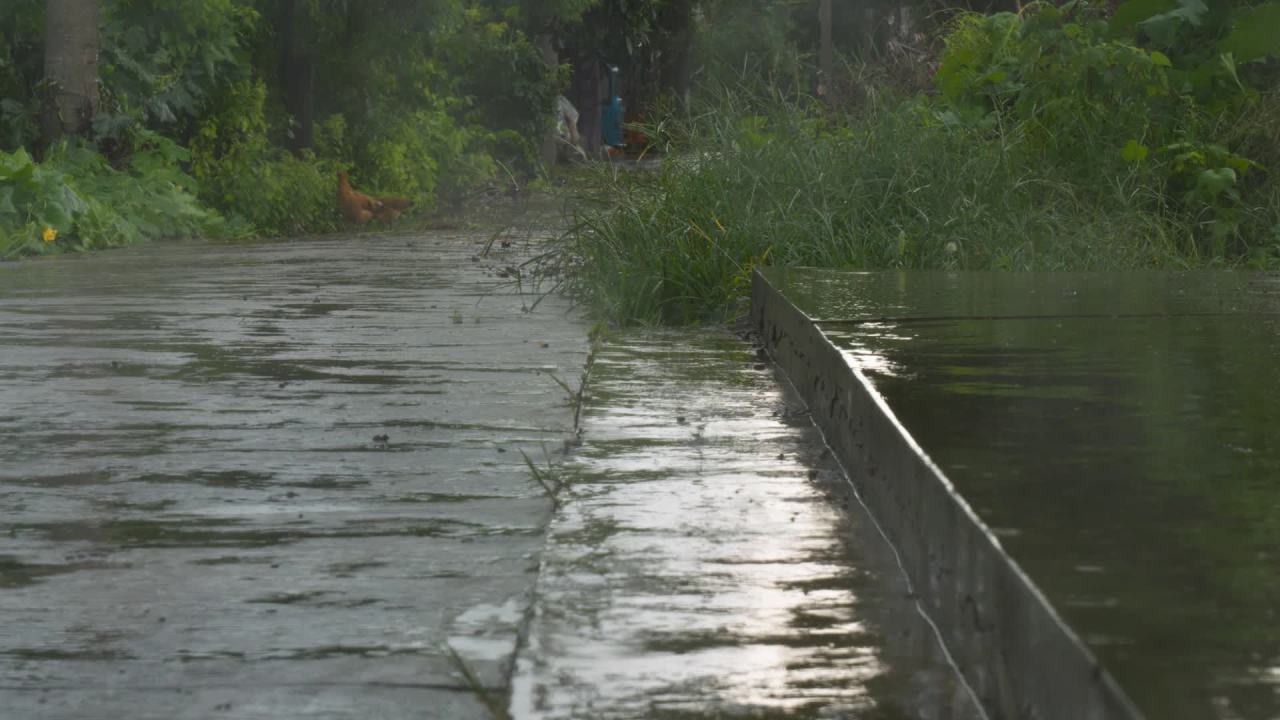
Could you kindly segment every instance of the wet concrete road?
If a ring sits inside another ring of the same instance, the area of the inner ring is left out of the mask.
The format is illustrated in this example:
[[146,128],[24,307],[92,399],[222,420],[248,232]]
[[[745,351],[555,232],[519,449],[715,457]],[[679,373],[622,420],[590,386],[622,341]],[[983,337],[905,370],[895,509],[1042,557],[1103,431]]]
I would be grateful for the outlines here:
[[568,489],[550,528],[528,651],[522,654],[513,690],[514,717],[594,720],[646,718],[806,718],[964,720],[982,717],[940,650],[935,634],[919,615],[895,559],[860,505],[793,395],[782,391],[771,367],[760,363],[748,345],[721,331],[631,333],[606,344],[595,361],[583,421],[583,445],[559,472]]
[[336,238],[273,244],[155,246],[45,262],[0,265],[0,707],[4,718],[481,718],[489,715],[442,647],[447,641],[472,666],[482,684],[501,693],[534,577],[550,503],[530,481],[518,448],[540,457],[542,444],[558,449],[573,423],[563,392],[546,373],[574,376],[585,357],[585,330],[555,297],[526,314],[530,296],[486,293],[499,281],[485,269],[519,261],[519,242],[507,258],[472,262],[485,237],[438,234],[429,236]]

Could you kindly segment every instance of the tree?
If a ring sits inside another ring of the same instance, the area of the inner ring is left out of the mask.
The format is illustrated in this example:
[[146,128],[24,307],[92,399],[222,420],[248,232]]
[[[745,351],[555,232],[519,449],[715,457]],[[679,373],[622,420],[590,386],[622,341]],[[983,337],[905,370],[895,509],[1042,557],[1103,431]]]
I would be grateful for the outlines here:
[[695,27],[695,13],[700,0],[604,0],[587,8],[579,23],[565,39],[566,54],[573,67],[571,98],[581,113],[580,126],[582,139],[588,154],[594,156],[601,148],[600,102],[603,97],[606,64],[619,67],[621,87],[628,109],[634,113],[642,111],[650,101],[667,92],[680,96],[686,96],[692,73],[690,59]]
[[670,0],[658,14],[656,44],[658,48],[659,82],[661,91],[673,94],[684,107],[688,105],[691,88],[693,67],[692,62],[696,26],[695,19],[697,0]]
[[315,115],[314,100],[314,62],[309,52],[305,49],[299,26],[300,20],[295,0],[282,0],[277,19],[277,30],[281,43],[280,66],[280,79],[285,110],[291,115],[294,127],[289,144],[294,151],[312,147],[313,131]]
[[46,141],[52,141],[65,134],[85,135],[90,127],[99,103],[98,78],[99,35],[100,20],[98,0],[46,0],[45,64],[44,70],[47,93],[43,117],[43,128]]
[[824,96],[829,106],[834,107],[835,103],[834,82],[834,53],[832,31],[832,7],[831,0],[820,0],[819,9],[820,44],[820,64],[821,82],[818,93]]

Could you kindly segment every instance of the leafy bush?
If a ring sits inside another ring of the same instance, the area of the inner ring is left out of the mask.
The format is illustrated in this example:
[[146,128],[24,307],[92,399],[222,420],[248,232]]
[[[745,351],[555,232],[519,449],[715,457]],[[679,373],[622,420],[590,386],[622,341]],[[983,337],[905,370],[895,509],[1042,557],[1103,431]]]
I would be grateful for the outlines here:
[[[1022,128],[943,121],[947,110],[922,97],[900,101],[833,123],[816,104],[727,94],[714,108],[702,108],[679,134],[690,139],[685,153],[669,156],[657,177],[626,175],[616,178],[610,206],[583,212],[558,249],[571,291],[614,322],[685,323],[722,320],[738,312],[753,265],[801,265],[863,269],[1078,270],[1199,267],[1214,264],[1272,265],[1280,254],[1280,201],[1272,188],[1270,205],[1245,203],[1241,208],[1259,232],[1246,249],[1200,244],[1208,219],[1173,206],[1165,186],[1122,161],[1086,173],[1067,155],[1050,154]],[[1220,188],[1192,186],[1187,192],[1220,193]],[[1207,165],[1225,160],[1204,156]]]
[[[335,169],[348,166],[362,190],[411,197],[423,209],[457,197],[494,176],[499,158],[532,171],[542,127],[547,123],[558,73],[544,65],[539,51],[520,28],[580,14],[592,0],[568,0],[538,9],[536,23],[511,3],[433,2],[291,3],[289,13],[275,0],[104,0],[101,4],[100,102],[89,139],[112,168],[131,176],[155,148],[157,133],[191,150],[191,157],[171,161],[192,175],[180,184],[189,190],[198,187],[202,203],[239,222],[236,230],[275,235],[329,231],[337,228]],[[42,153],[39,116],[43,69],[44,3],[40,0],[9,0],[0,6],[0,151],[24,149],[39,158]],[[65,228],[53,243],[44,243],[44,228],[27,227],[26,208],[16,208],[5,223],[6,245],[32,251],[55,249],[79,240]],[[315,152],[285,153],[298,121],[285,109],[286,83],[315,111]],[[134,235],[94,208],[89,193],[71,226],[95,224],[91,242],[127,242]],[[282,52],[306,64],[314,83],[300,83],[280,71]],[[58,163],[40,165],[40,176],[80,192],[82,185],[51,176]],[[102,169],[84,168],[90,175],[108,177]],[[52,205],[79,207],[65,197]],[[47,188],[38,197],[55,197]]]
[[732,86],[745,77],[767,78],[778,84],[788,83],[806,89],[811,82],[811,73],[802,72],[800,53],[790,35],[794,30],[791,10],[786,4],[764,0],[736,0],[710,4],[695,40],[694,51],[699,67],[699,81],[709,88]]
[[492,177],[496,168],[488,154],[471,150],[477,136],[474,131],[458,126],[446,111],[438,110],[420,111],[396,119],[367,145],[363,172],[370,188],[430,202],[437,198],[456,199],[466,189]]
[[241,82],[224,94],[220,112],[206,116],[192,140],[192,172],[199,183],[201,197],[207,204],[248,223],[259,233],[274,236],[331,231],[337,228],[335,164],[320,160],[311,152],[298,157],[277,148],[269,141],[265,110],[266,88],[261,82]]
[[39,132],[35,120],[38,108],[33,87],[42,70],[40,51],[42,47],[40,35],[43,3],[38,0],[8,0],[0,5],[0,28],[5,28],[5,32],[0,32],[0,151],[17,149],[37,139]]
[[464,15],[465,22],[442,46],[442,63],[447,77],[455,79],[448,85],[450,93],[466,100],[457,107],[458,116],[489,154],[530,171],[540,165],[539,146],[542,135],[551,125],[556,88],[564,79],[544,62],[539,49],[506,18],[473,5]]
[[236,145],[229,154],[217,159],[201,177],[202,196],[212,205],[223,209],[229,216],[247,221],[258,234],[269,236],[294,235],[332,231],[338,228],[335,170],[332,164],[318,160],[313,153],[305,152],[299,157],[261,142]]
[[1178,268],[1209,266],[1280,267],[1280,94],[1275,90],[1280,72],[1280,1],[1206,4],[1200,0],[1129,0],[1108,18],[1101,3],[1028,3],[1020,13],[960,14],[951,24],[935,81],[938,94],[895,100],[886,86],[864,88],[870,107],[835,116],[794,95],[786,81],[763,94],[748,82],[685,119],[667,119],[668,136],[684,140],[683,154],[669,156],[659,176],[614,178],[613,206],[585,211],[557,254],[571,289],[613,322],[685,322],[723,319],[737,311],[752,266],[763,263],[860,268],[940,268],[1020,270]]
[[201,206],[193,193],[194,181],[181,171],[178,164],[186,160],[186,152],[172,142],[156,136],[133,157],[131,165],[122,172],[111,167],[103,156],[88,147],[63,143],[50,149],[43,163],[36,164],[24,150],[0,154],[0,258],[117,246],[155,239],[223,236],[233,230],[219,215]]
[[[1032,152],[1039,152],[1079,182],[1092,178],[1125,178],[1128,185],[1143,184],[1156,192],[1151,196],[1180,210],[1221,255],[1230,237],[1239,249],[1242,228],[1250,222],[1251,204],[1246,179],[1264,168],[1221,140],[1222,125],[1238,117],[1260,99],[1242,80],[1243,67],[1228,49],[1235,48],[1253,62],[1280,50],[1280,40],[1265,43],[1246,32],[1246,23],[1267,21],[1266,6],[1232,14],[1221,8],[1213,13],[1199,0],[1171,3],[1160,0],[1137,0],[1122,5],[1113,18],[1106,18],[1073,1],[1060,8],[1045,4],[1023,14],[961,15],[949,32],[937,80],[944,102],[939,117],[944,122],[1013,134]],[[1276,13],[1272,37],[1280,39],[1280,13]]]
[[111,0],[103,5],[101,74],[105,101],[99,117],[100,130],[134,120],[152,128],[190,120],[204,110],[204,103],[223,86],[246,77],[249,70],[243,42],[258,18],[257,12],[238,0]]

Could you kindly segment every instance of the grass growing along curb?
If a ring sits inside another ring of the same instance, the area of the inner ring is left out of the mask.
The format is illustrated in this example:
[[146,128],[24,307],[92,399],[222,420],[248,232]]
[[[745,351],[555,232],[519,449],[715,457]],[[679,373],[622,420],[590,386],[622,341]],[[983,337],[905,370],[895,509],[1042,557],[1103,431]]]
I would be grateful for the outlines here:
[[[588,333],[590,348],[585,361],[577,390],[572,389],[568,384],[553,373],[547,372],[549,376],[565,393],[567,403],[574,408],[573,425],[573,437],[565,440],[565,448],[566,456],[571,448],[580,442],[581,434],[581,415],[592,373],[599,350],[605,340],[606,332],[603,323],[596,323]],[[521,448],[520,453],[530,473],[531,477],[542,489],[553,505],[553,511],[561,507],[560,494],[569,484],[562,474],[552,463],[548,454],[546,470],[540,470],[528,455]]]
[[575,435],[579,433],[581,428],[581,414],[591,376],[597,357],[598,352],[606,337],[606,330],[603,323],[597,322],[588,333],[590,345],[576,391],[551,371],[544,371],[561,389],[565,394],[567,403],[574,408],[573,429]]
[[544,491],[547,497],[551,500],[553,511],[558,510],[561,504],[559,497],[560,493],[567,484],[548,462],[547,471],[541,471],[524,450],[519,451],[530,473],[531,477]]
[[712,111],[686,120],[679,131],[688,138],[688,151],[667,158],[661,171],[650,177],[637,173],[615,176],[611,204],[583,210],[557,248],[569,291],[613,323],[684,324],[728,319],[740,311],[752,268],[758,264],[801,265],[860,269],[1085,270],[1280,265],[1280,201],[1271,178],[1261,204],[1248,208],[1244,225],[1251,230],[1275,226],[1275,238],[1261,238],[1251,247],[1214,248],[1205,243],[1195,218],[1170,206],[1166,191],[1139,173],[1055,165],[1030,149],[1018,128],[980,130],[941,123],[920,102],[907,102],[831,123],[817,107],[777,97],[761,99],[747,94],[726,94]]

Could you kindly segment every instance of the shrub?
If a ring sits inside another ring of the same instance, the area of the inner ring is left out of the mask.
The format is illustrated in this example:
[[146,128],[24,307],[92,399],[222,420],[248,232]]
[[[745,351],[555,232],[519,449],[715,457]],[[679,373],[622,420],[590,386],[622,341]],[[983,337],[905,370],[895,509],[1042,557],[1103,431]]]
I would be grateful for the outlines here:
[[557,85],[568,80],[547,66],[535,44],[510,21],[510,12],[502,14],[474,5],[464,13],[463,24],[441,44],[443,78],[451,78],[448,93],[467,100],[453,108],[460,121],[490,154],[524,170],[534,170],[540,165],[539,148],[543,133],[550,128]]
[[[1177,268],[1248,261],[1246,254],[1197,244],[1202,219],[1171,207],[1163,186],[1122,163],[1084,173],[1066,156],[1056,158],[1020,129],[945,121],[946,112],[924,98],[899,101],[833,124],[816,105],[730,93],[713,108],[704,108],[679,135],[691,138],[685,153],[670,156],[656,178],[624,176],[615,181],[614,206],[585,211],[559,248],[571,291],[615,322],[680,323],[722,320],[738,312],[752,267],[758,264],[803,265],[861,269],[930,268],[1030,270]],[[1278,221],[1276,202],[1269,210],[1269,228]]]
[[8,0],[0,5],[0,26],[6,29],[0,33],[0,151],[15,150],[39,138],[39,129],[35,121],[39,107],[34,91],[35,82],[43,75],[41,29],[44,4],[36,0]]
[[367,145],[361,168],[369,189],[382,193],[409,196],[429,207],[438,197],[455,201],[467,189],[492,177],[495,170],[494,162],[487,154],[471,149],[481,135],[472,130],[459,126],[443,108],[408,113],[387,124]]
[[260,234],[275,236],[333,231],[337,226],[335,165],[308,152],[299,157],[274,147],[269,140],[264,110],[266,91],[262,82],[244,82],[236,85],[227,93],[220,112],[204,118],[192,141],[192,172],[199,183],[202,198],[206,203],[248,223]]
[[[1211,254],[1243,251],[1242,227],[1252,223],[1253,199],[1249,197],[1249,176],[1261,174],[1262,166],[1233,146],[1222,125],[1234,122],[1258,102],[1258,95],[1241,80],[1247,69],[1230,51],[1242,52],[1241,59],[1264,60],[1268,52],[1280,52],[1280,11],[1272,18],[1260,9],[1211,13],[1205,5],[1191,2],[1179,10],[1161,12],[1162,4],[1130,2],[1109,19],[1076,2],[1062,8],[1044,4],[1022,14],[1000,13],[990,16],[962,13],[951,28],[937,78],[945,120],[971,127],[1016,134],[1030,152],[1038,152],[1078,182],[1119,177],[1155,190],[1151,197],[1180,211]],[[1251,41],[1242,30],[1248,22],[1272,22],[1270,45]]]
[[178,167],[187,157],[185,151],[167,139],[153,136],[133,157],[130,166],[122,171],[112,168],[103,156],[87,146],[63,143],[50,149],[43,163],[36,164],[23,149],[10,154],[0,152],[0,257],[7,258],[23,255],[109,247],[156,239],[223,236],[234,230],[216,213],[201,206],[194,193],[194,181]]

